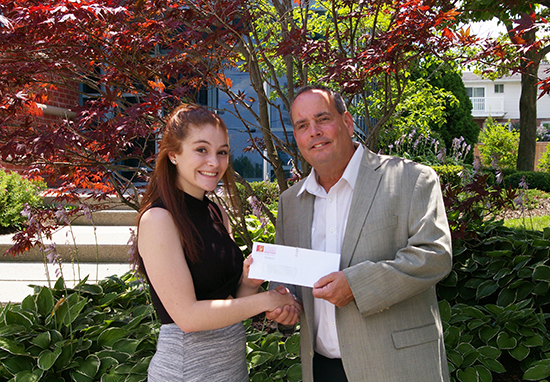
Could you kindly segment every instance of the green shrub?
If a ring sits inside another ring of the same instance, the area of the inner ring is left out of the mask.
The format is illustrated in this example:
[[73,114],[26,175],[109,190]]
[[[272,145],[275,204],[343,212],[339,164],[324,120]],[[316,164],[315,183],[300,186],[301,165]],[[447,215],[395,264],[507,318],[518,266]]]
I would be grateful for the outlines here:
[[493,165],[500,168],[515,168],[517,160],[517,156],[519,141],[519,132],[514,130],[510,131],[508,127],[494,122],[491,117],[486,120],[486,126],[480,134],[480,142],[479,149],[484,165]]
[[487,184],[490,186],[498,185],[497,180],[497,175],[500,174],[500,184],[502,184],[504,178],[509,175],[517,172],[518,171],[514,168],[503,168],[487,167],[483,167],[482,172],[489,175],[487,179]]
[[538,168],[540,170],[544,172],[550,173],[550,145],[548,145],[545,152],[543,152],[539,161]]
[[17,229],[22,227],[26,218],[21,214],[26,204],[32,207],[39,207],[42,203],[42,197],[38,194],[41,190],[45,189],[45,185],[40,182],[29,181],[18,174],[14,172],[6,172],[0,169],[0,227],[4,228],[9,227]]
[[435,165],[431,166],[437,173],[440,177],[441,184],[446,184],[459,185],[462,179],[461,173],[464,169],[464,166],[456,165]]
[[525,171],[517,171],[513,173],[504,177],[503,181],[504,187],[518,188],[521,181],[524,177],[529,189],[536,189],[547,192],[550,192],[550,173],[545,172]]
[[446,348],[452,379],[456,381],[492,381],[495,374],[507,373],[507,380],[529,380],[538,381],[549,377],[548,356],[550,349],[549,319],[550,303],[550,268],[549,263],[550,241],[550,228],[544,232],[516,231],[502,226],[502,223],[489,223],[481,228],[475,238],[453,241],[453,271],[437,287],[444,328]]

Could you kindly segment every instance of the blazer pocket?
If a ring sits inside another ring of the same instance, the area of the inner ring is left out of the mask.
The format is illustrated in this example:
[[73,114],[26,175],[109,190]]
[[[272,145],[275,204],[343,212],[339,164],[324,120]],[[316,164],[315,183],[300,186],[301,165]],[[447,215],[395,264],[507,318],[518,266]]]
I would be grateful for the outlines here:
[[439,333],[435,324],[431,324],[426,326],[404,330],[402,331],[392,333],[392,337],[395,348],[399,349],[418,345],[434,341],[437,341],[439,337]]
[[364,225],[362,229],[362,233],[372,234],[379,231],[393,229],[398,223],[398,215],[390,215],[392,216],[387,216],[368,223]]

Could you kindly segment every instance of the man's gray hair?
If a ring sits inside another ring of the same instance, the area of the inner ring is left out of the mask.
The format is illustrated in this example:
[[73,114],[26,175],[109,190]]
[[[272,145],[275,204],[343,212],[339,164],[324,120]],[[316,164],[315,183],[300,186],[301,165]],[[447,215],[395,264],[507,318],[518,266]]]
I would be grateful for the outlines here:
[[323,85],[308,85],[301,88],[297,91],[295,95],[295,99],[301,94],[307,91],[314,90],[320,90],[325,92],[334,100],[336,109],[341,116],[343,114],[348,110],[341,94]]

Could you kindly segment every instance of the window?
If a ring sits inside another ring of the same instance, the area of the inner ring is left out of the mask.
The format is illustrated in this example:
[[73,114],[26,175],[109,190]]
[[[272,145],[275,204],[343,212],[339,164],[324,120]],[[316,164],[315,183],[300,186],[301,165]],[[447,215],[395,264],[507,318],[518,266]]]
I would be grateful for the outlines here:
[[485,109],[485,88],[480,87],[478,88],[470,87],[466,87],[466,92],[472,103],[473,108],[473,111],[484,111]]
[[494,93],[497,94],[503,94],[504,92],[504,84],[494,84]]

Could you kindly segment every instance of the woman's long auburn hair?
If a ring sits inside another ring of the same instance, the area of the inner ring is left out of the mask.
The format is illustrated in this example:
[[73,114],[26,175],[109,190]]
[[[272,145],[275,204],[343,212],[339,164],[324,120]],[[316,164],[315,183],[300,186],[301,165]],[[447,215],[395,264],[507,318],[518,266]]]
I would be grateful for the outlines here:
[[[188,136],[190,129],[200,129],[206,125],[212,125],[222,130],[227,134],[228,130],[224,122],[219,116],[202,106],[190,104],[183,104],[178,107],[167,117],[154,171],[150,179],[147,190],[143,197],[137,223],[138,227],[142,216],[150,207],[154,203],[160,200],[171,214],[179,233],[184,253],[187,259],[195,263],[198,259],[199,246],[195,237],[196,232],[189,218],[182,191],[178,185],[178,176],[177,167],[169,159],[169,153],[181,154],[182,148],[182,143]],[[236,207],[236,190],[232,167],[230,163],[222,178],[224,189],[229,198],[232,207]],[[139,268],[143,272],[136,242],[130,261]]]

